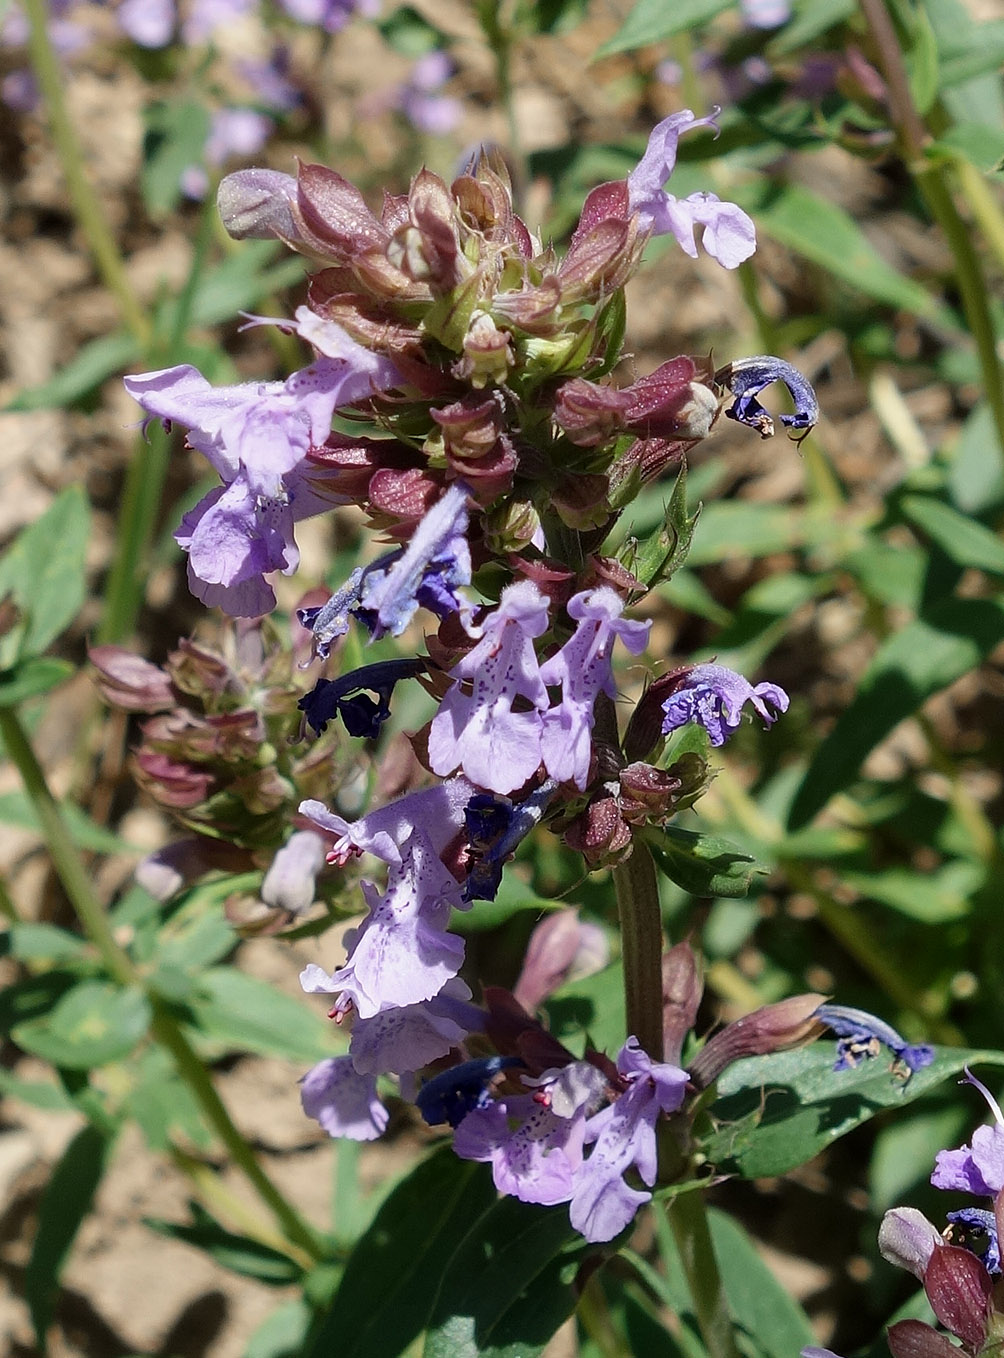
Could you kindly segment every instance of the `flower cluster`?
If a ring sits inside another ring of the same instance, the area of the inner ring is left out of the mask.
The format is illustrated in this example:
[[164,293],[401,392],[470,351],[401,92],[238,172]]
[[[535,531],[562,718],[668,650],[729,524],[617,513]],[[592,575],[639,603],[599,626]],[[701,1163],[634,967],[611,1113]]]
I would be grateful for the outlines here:
[[[721,746],[751,705],[767,726],[789,706],[786,692],[716,665],[680,666],[650,683],[620,734],[618,660],[643,655],[651,625],[626,614],[660,575],[635,576],[624,557],[603,555],[603,542],[640,486],[671,468],[709,431],[731,392],[730,416],[764,434],[768,417],[755,397],[772,380],[785,382],[797,403],[788,425],[805,431],[816,416],[811,387],[779,360],[737,361],[716,373],[707,361],[679,355],[625,387],[608,378],[620,357],[625,288],[651,235],[670,233],[691,257],[699,247],[728,269],[753,252],[754,225],[739,207],[702,192],[680,200],[665,190],[682,133],[716,123],[683,110],[659,124],[636,171],[589,194],[565,256],[536,238],[516,213],[502,160],[483,152],[450,184],[426,169],[373,212],[357,188],[329,168],[302,164],[296,178],[269,170],[243,170],[222,181],[218,207],[234,238],[279,238],[312,262],[306,303],[280,324],[311,347],[311,358],[287,380],[216,388],[187,364],[126,380],[147,417],[182,426],[220,481],[176,531],[197,597],[243,619],[275,607],[274,573],[297,570],[296,523],[340,503],[362,506],[387,548],[296,614],[316,662],[336,665],[351,629],[363,643],[397,637],[405,653],[317,679],[297,700],[300,738],[382,740],[396,686],[418,680],[436,708],[410,743],[429,785],[406,779],[397,796],[354,820],[321,789],[298,804],[297,831],[274,857],[262,893],[297,909],[324,858],[347,896],[356,859],[367,859],[359,889],[366,908],[333,972],[312,961],[300,977],[305,991],[332,995],[331,1017],[349,1033],[347,1051],[319,1063],[303,1081],[303,1107],[332,1135],[374,1139],[386,1127],[388,1076],[431,1124],[450,1123],[459,1156],[490,1162],[499,1191],[536,1203],[568,1202],[572,1224],[590,1241],[609,1240],[626,1228],[657,1182],[657,1127],[672,1118],[685,1145],[692,1101],[735,1058],[802,1043],[822,1031],[819,995],[774,1005],[717,1033],[686,1068],[681,1057],[702,991],[695,957],[681,944],[663,959],[662,1044],[628,1035],[616,1056],[567,1051],[534,1012],[568,973],[603,963],[595,925],[561,911],[536,930],[513,997],[474,976],[456,920],[497,894],[505,866],[529,833],[545,823],[592,868],[622,862],[703,790],[707,761],[692,751],[671,759],[664,737],[694,722]],[[418,622],[427,626],[426,654],[415,653]],[[98,656],[106,680],[122,659]]]

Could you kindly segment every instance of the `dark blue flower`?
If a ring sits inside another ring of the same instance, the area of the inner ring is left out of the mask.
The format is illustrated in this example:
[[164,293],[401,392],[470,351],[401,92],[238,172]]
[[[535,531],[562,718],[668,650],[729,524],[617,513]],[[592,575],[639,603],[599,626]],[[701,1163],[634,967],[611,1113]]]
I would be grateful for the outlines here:
[[356,669],[335,680],[320,679],[313,689],[299,700],[298,706],[305,714],[305,719],[318,735],[324,732],[329,721],[340,715],[348,733],[355,737],[375,738],[379,733],[380,727],[390,714],[390,698],[397,680],[423,673],[427,664],[425,660],[414,658],[382,661]]
[[476,1109],[486,1107],[490,1101],[488,1085],[502,1070],[525,1065],[519,1058],[494,1056],[469,1060],[439,1073],[423,1084],[416,1098],[416,1104],[426,1123],[433,1126],[446,1122],[455,1128],[468,1113]]
[[946,1240],[951,1244],[969,1251],[977,1256],[991,1275],[1000,1276],[1002,1271],[995,1215],[993,1211],[974,1207],[968,1207],[947,1214],[947,1219],[952,1225],[945,1233]]
[[867,1012],[847,1006],[823,1004],[815,1012],[814,1017],[833,1031],[838,1037],[836,1071],[855,1068],[862,1060],[877,1058],[883,1045],[894,1055],[893,1073],[908,1081],[913,1073],[931,1064],[935,1055],[934,1048],[927,1044],[910,1044],[891,1026]]
[[504,864],[522,841],[540,821],[547,805],[557,788],[556,780],[548,779],[521,803],[514,805],[508,797],[480,792],[472,796],[465,809],[465,815],[470,861],[463,893],[464,901],[494,900],[500,886]]
[[795,406],[795,414],[780,414],[780,421],[786,427],[804,431],[803,439],[819,419],[819,405],[812,385],[795,367],[783,360],[769,355],[758,355],[734,361],[715,373],[715,381],[725,386],[736,398],[732,407],[725,412],[726,416],[759,431],[763,438],[774,434],[774,420],[756,398],[764,388],[779,380],[787,387]]

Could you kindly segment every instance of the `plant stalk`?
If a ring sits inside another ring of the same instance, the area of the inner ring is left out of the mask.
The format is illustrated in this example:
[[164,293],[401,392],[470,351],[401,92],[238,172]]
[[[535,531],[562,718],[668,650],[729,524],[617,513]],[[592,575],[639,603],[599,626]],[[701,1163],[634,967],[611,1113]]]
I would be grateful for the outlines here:
[[53,140],[61,165],[76,219],[86,239],[102,281],[117,301],[124,323],[144,349],[150,341],[150,324],[129,282],[121,256],[97,195],[87,176],[84,155],[64,98],[65,79],[47,31],[45,0],[22,0],[29,25],[28,48],[34,74],[47,108]]
[[663,1059],[662,963],[663,941],[661,914],[655,865],[649,848],[639,837],[635,837],[633,851],[628,860],[612,869],[619,914],[628,1034],[636,1037],[642,1047],[655,1062]]
[[[15,709],[0,706],[0,734],[12,763],[16,766],[38,819],[57,873],[87,937],[97,949],[110,975],[123,986],[140,984],[142,979],[132,960],[115,939],[106,914],[91,885],[91,880]],[[173,1055],[180,1077],[187,1083],[213,1130],[282,1228],[290,1242],[315,1260],[323,1257],[323,1245],[311,1227],[304,1222],[259,1165],[251,1149],[231,1119],[204,1064],[178,1024],[155,995],[150,997],[154,1012],[152,1030],[155,1039]]]

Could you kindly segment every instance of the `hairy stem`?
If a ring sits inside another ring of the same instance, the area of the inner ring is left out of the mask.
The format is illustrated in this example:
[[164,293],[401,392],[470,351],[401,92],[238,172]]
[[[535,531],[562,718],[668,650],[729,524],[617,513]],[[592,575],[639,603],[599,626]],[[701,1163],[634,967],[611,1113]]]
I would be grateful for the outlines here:
[[656,869],[650,850],[640,838],[636,837],[632,854],[626,862],[612,869],[619,912],[628,1034],[633,1035],[654,1061],[663,1059],[662,962],[663,939]]

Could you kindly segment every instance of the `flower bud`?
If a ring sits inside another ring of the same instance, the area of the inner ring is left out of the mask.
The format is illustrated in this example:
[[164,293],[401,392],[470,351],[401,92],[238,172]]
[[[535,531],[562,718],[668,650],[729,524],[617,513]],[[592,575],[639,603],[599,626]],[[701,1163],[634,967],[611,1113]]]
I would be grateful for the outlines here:
[[909,1271],[922,1282],[932,1251],[943,1246],[944,1242],[939,1232],[919,1210],[909,1207],[900,1207],[885,1212],[878,1234],[879,1249],[885,1259],[897,1266]]
[[726,1026],[709,1039],[690,1067],[691,1080],[701,1090],[716,1080],[726,1067],[743,1057],[784,1051],[806,1044],[820,1035],[825,1029],[814,1017],[815,1011],[826,998],[817,994],[805,994],[763,1007]]
[[497,327],[493,318],[488,312],[476,308],[472,314],[463,343],[463,356],[454,367],[454,375],[459,379],[468,381],[476,389],[483,389],[490,381],[497,385],[505,383],[515,362],[515,355],[511,345],[511,337],[508,332]]
[[106,703],[123,711],[155,713],[171,709],[175,706],[177,698],[169,676],[163,669],[124,649],[113,645],[90,647],[88,656],[98,673],[97,685]]
[[591,869],[603,866],[614,866],[628,859],[633,848],[630,828],[621,816],[617,800],[611,793],[602,793],[591,800],[583,812],[568,825],[564,833],[565,843],[573,850],[581,853]]
[[681,780],[669,772],[644,763],[635,762],[620,770],[619,777],[621,787],[620,806],[623,817],[629,824],[639,826],[651,823],[662,823],[676,811],[676,795],[681,789]]
[[291,208],[297,197],[297,182],[292,176],[272,170],[252,168],[231,173],[221,180],[217,195],[217,207],[223,224],[229,235],[236,240],[280,238],[295,246],[298,235]]
[[519,553],[540,533],[540,517],[536,508],[530,500],[510,499],[501,504],[483,518],[484,540],[489,551],[501,555],[510,552]]
[[662,973],[664,1061],[679,1065],[684,1040],[694,1024],[703,993],[703,978],[700,963],[689,943],[684,941],[668,949],[662,957]]

